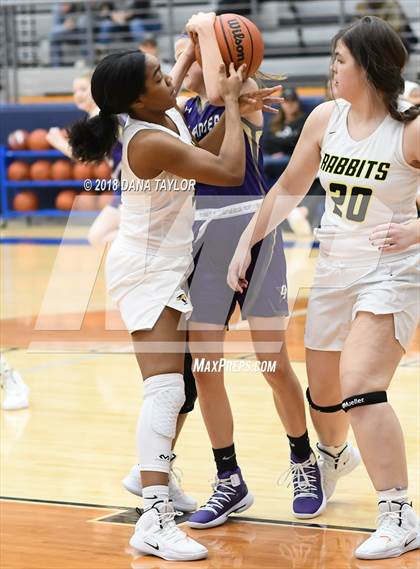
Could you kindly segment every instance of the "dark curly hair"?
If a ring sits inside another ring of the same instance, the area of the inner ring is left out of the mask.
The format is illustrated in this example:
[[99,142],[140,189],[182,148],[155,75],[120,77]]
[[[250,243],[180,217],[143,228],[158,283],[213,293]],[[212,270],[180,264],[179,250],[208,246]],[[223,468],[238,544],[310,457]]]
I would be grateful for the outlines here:
[[131,105],[145,92],[146,73],[145,62],[145,54],[137,50],[111,54],[102,59],[95,69],[91,81],[91,90],[93,98],[100,110],[99,115],[75,123],[71,128],[69,134],[69,141],[74,158],[84,161],[99,161],[110,154],[118,138],[119,124],[117,115],[123,113],[129,114]]

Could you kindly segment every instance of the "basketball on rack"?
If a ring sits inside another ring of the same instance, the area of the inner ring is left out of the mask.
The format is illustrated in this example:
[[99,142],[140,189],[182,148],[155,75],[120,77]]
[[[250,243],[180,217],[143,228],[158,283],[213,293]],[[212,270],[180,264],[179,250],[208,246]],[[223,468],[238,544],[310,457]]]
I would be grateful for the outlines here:
[[7,172],[7,176],[9,180],[17,181],[26,180],[30,179],[30,166],[28,163],[18,160],[11,163],[8,167]]
[[93,166],[93,172],[92,177],[98,179],[110,179],[111,177],[112,171],[110,166],[108,162],[107,161],[103,161]]
[[27,141],[29,134],[26,130],[17,130],[10,133],[7,140],[8,147],[12,150],[27,150]]
[[92,166],[91,164],[80,162],[76,162],[73,166],[73,179],[78,180],[80,180],[89,179],[93,177]]
[[28,135],[27,141],[27,145],[30,150],[47,150],[51,148],[50,144],[47,140],[47,130],[43,129],[36,129]]
[[14,210],[19,211],[33,211],[38,209],[38,198],[37,194],[31,191],[25,191],[20,192],[14,196],[13,202],[13,206]]
[[68,160],[61,159],[54,162],[51,167],[51,178],[54,180],[68,180],[72,179],[73,170],[72,165]]
[[[224,14],[216,17],[214,26],[216,37],[222,58],[228,70],[230,62],[233,62],[236,70],[241,64],[247,64],[246,73],[246,77],[251,76],[257,71],[261,64],[264,54],[264,45],[261,33],[255,24],[243,16],[235,14]],[[198,45],[196,45],[196,56],[197,60],[201,65],[201,56]]]
[[73,205],[74,200],[77,194],[77,192],[73,190],[63,190],[56,196],[55,201],[55,205],[57,209],[62,210],[71,210]]
[[30,176],[32,180],[40,181],[41,180],[47,180],[51,179],[51,163],[46,160],[36,160],[30,167]]

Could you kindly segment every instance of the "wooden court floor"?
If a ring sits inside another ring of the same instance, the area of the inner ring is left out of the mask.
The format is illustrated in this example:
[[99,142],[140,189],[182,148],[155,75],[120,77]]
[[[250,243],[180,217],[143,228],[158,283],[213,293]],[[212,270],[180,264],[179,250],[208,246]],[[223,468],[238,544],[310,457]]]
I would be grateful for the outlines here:
[[[226,381],[235,417],[235,438],[240,465],[256,501],[253,507],[222,527],[202,532],[187,530],[210,549],[209,560],[179,564],[150,557],[137,557],[128,544],[140,502],[122,488],[120,480],[135,461],[134,427],[141,402],[141,382],[127,336],[116,313],[106,300],[101,262],[82,241],[87,230],[82,226],[65,231],[66,246],[56,244],[63,234],[63,226],[29,227],[14,223],[3,232],[1,247],[1,347],[9,362],[21,372],[31,389],[31,408],[22,411],[1,411],[1,567],[7,569],[96,569],[190,567],[210,569],[282,569],[419,568],[420,556],[416,551],[395,560],[368,562],[354,559],[352,551],[374,527],[376,512],[375,494],[362,465],[340,483],[325,513],[309,523],[297,523],[290,512],[290,488],[276,483],[288,465],[288,450],[283,429],[277,419],[268,387],[260,373],[227,373]],[[419,399],[418,334],[398,370],[388,395],[401,419],[406,438],[412,499],[420,507]],[[179,467],[183,470],[183,486],[202,504],[208,496],[214,471],[211,450],[198,408],[189,417],[177,447]],[[288,331],[288,342],[293,366],[303,386],[306,382],[302,338],[307,292],[315,260],[305,243],[287,250],[290,283],[295,283],[298,297]],[[240,327],[229,333],[229,358],[248,361],[253,358],[247,330]],[[93,285],[87,294],[79,284],[87,273]],[[310,427],[312,442],[316,438]]]

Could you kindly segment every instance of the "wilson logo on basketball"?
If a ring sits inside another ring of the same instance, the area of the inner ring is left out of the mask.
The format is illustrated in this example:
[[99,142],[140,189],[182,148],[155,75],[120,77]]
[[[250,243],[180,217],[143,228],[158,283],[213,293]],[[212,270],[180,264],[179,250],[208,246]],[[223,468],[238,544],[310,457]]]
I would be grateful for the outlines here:
[[237,62],[238,64],[245,60],[245,56],[243,42],[245,36],[241,29],[241,23],[236,19],[229,19],[228,22],[228,26],[230,27],[235,44],[236,51],[237,55]]

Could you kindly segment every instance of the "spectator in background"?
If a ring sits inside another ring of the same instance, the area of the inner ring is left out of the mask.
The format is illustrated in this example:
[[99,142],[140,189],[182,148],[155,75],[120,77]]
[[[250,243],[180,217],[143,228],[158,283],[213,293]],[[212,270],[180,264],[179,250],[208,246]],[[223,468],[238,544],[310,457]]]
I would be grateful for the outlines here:
[[[264,134],[263,139],[264,169],[269,185],[273,184],[285,169],[297,143],[307,117],[301,106],[301,102],[295,88],[285,88],[282,94],[283,100],[278,114],[274,116]],[[316,180],[298,208],[292,211],[287,220],[294,233],[299,236],[312,235],[312,226],[318,226],[323,210],[323,197],[324,193],[318,181]]]
[[139,50],[156,57],[160,60],[163,73],[169,74],[173,66],[169,63],[161,59],[158,43],[155,36],[150,33],[144,35],[142,40],[138,46]]
[[409,23],[408,19],[398,1],[399,0],[388,0],[384,1],[378,0],[362,0],[356,7],[356,13],[359,18],[369,15],[378,17],[387,22],[400,36],[409,54],[417,43],[418,40]]
[[[130,34],[134,42],[140,45],[146,31],[158,31],[161,27],[157,16],[151,12],[151,0],[121,0],[119,3],[115,2],[104,2],[100,7],[98,18],[98,43],[105,46],[110,43],[114,34]],[[123,39],[127,39],[125,35]]]
[[84,42],[83,37],[86,31],[85,22],[81,5],[68,3],[58,3],[53,6],[52,13],[52,23],[50,35],[50,51],[51,65],[56,67],[63,65],[62,48],[62,44],[80,45]]
[[282,94],[283,100],[278,114],[274,116],[270,122],[268,130],[264,131],[263,145],[265,173],[270,184],[274,183],[284,170],[292,154],[304,125],[307,115],[303,112],[299,98],[295,89],[291,88],[285,88]]

